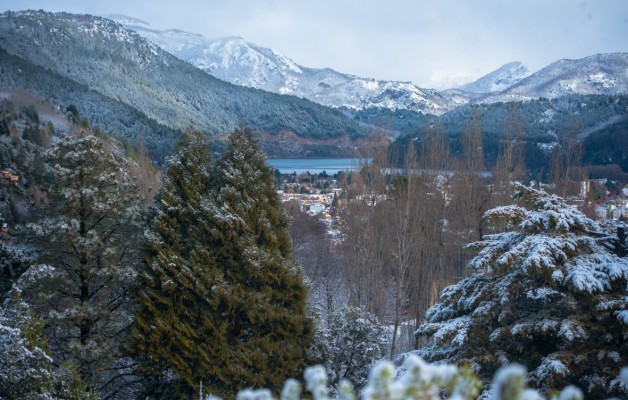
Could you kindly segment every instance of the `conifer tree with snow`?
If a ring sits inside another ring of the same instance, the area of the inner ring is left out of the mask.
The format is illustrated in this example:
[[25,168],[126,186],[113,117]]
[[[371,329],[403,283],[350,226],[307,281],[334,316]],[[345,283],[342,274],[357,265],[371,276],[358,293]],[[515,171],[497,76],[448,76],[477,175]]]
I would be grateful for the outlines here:
[[[18,280],[22,273],[27,269],[34,256],[22,247],[24,246],[19,246],[11,241],[0,238],[0,301],[2,301],[8,296],[9,296],[14,283]],[[0,223],[2,223],[2,219],[0,215]]]
[[121,381],[115,378],[125,370],[117,364],[121,356],[119,348],[132,321],[132,297],[136,280],[134,237],[139,231],[136,222],[139,210],[134,187],[125,173],[123,156],[112,144],[89,133],[61,139],[46,155],[50,184],[47,203],[42,210],[43,218],[32,226],[35,236],[32,245],[38,255],[35,265],[23,274],[18,282],[35,311],[42,315],[53,358],[58,362],[70,360],[76,364],[81,378],[91,390],[105,395]]
[[379,322],[376,316],[357,307],[350,307],[346,309],[337,311],[332,314],[328,326],[321,330],[320,345],[320,358],[327,371],[330,383],[336,389],[342,380],[347,380],[353,383],[357,388],[361,388],[366,382],[371,368],[376,361],[380,361],[385,355],[385,350],[387,343],[387,334],[384,328]]
[[0,308],[0,399],[26,399],[33,400],[37,399],[46,400],[62,399],[73,400],[95,400],[97,396],[88,392],[86,387],[80,380],[73,364],[68,362],[58,367],[50,356],[45,337],[43,335],[43,322],[22,299],[20,291],[14,287],[10,292]]
[[431,337],[431,343],[417,353],[431,361],[443,360],[460,364],[469,363],[486,382],[499,367],[514,362],[528,367],[530,384],[546,391],[576,384],[590,398],[628,395],[628,388],[619,378],[620,370],[628,358],[628,259],[619,257],[602,245],[609,237],[600,224],[587,218],[573,206],[566,204],[561,198],[516,183],[516,196],[527,202],[528,208],[513,205],[495,208],[486,213],[485,219],[510,222],[511,231],[484,236],[482,240],[471,245],[480,252],[468,265],[474,272],[471,276],[444,290],[438,303],[427,312],[425,323],[417,330],[417,334]]
[[239,388],[267,386],[278,390],[285,377],[298,375],[310,337],[310,321],[305,318],[306,293],[299,270],[292,258],[287,216],[280,203],[273,186],[274,176],[248,130],[231,134],[226,150],[211,171],[207,143],[198,134],[184,135],[170,160],[147,238],[147,289],[142,296],[134,330],[134,343],[130,351],[143,361],[142,372],[150,377],[148,396],[155,398],[193,398],[200,392],[231,397]]
[[24,302],[20,299],[19,292],[14,288],[0,309],[0,398],[43,398],[50,395],[52,387],[52,360],[45,350],[41,334],[42,321],[36,317]]
[[133,339],[130,349],[131,354],[141,361],[140,371],[147,377],[145,394],[153,398],[191,397],[200,381],[205,377],[215,359],[206,346],[219,343],[216,339],[221,336],[214,328],[210,293],[213,262],[205,265],[191,265],[190,254],[200,243],[199,226],[204,202],[208,200],[211,162],[208,143],[198,132],[184,132],[175,146],[172,155],[167,159],[166,172],[163,176],[163,185],[155,200],[155,205],[149,212],[150,226],[145,235],[144,255],[145,261],[144,279],[146,286],[139,299],[139,306],[133,331]]
[[207,391],[220,390],[230,394],[245,387],[266,387],[278,392],[285,378],[298,376],[304,366],[305,350],[310,345],[312,334],[312,322],[306,315],[307,292],[300,269],[292,254],[292,245],[288,229],[290,220],[282,206],[274,185],[274,169],[267,164],[263,154],[249,129],[238,129],[231,134],[225,150],[216,163],[212,182],[215,205],[208,213],[209,223],[205,223],[205,237],[212,238],[210,243],[194,255],[199,262],[212,254],[220,267],[221,281],[214,289],[219,320],[228,344],[228,352],[220,372],[220,383],[216,380]]

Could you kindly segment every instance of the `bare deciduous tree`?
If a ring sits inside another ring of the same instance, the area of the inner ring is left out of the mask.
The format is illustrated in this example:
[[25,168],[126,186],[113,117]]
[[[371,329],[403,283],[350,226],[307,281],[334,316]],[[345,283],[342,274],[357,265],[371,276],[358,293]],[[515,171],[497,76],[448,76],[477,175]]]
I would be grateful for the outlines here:
[[581,129],[577,120],[572,120],[569,129],[561,135],[559,135],[558,145],[554,150],[551,161],[551,176],[552,182],[555,186],[555,193],[561,197],[567,199],[571,196],[577,195],[579,190],[579,182],[583,179],[584,173],[582,166],[582,160],[583,150],[582,141],[577,137]]

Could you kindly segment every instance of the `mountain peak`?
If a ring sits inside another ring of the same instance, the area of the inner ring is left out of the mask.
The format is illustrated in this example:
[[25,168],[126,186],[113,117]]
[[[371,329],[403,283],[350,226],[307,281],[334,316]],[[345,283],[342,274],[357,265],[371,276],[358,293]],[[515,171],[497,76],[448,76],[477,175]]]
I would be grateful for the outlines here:
[[556,98],[564,95],[581,94],[624,94],[628,92],[628,53],[607,53],[598,54],[579,59],[562,59],[555,62],[527,77],[511,87],[503,94],[530,98],[542,97],[549,98]]
[[275,93],[292,95],[308,99],[327,106],[359,109],[371,107],[383,107],[395,109],[405,109],[427,113],[440,114],[446,111],[448,100],[433,91],[419,88],[409,82],[382,81],[341,73],[329,68],[310,68],[304,67],[275,50],[254,44],[239,36],[231,36],[212,39],[207,39],[202,36],[184,32],[160,31],[128,25],[127,28],[134,30],[166,51],[184,60],[219,79],[242,86],[252,87]]
[[475,93],[491,93],[503,91],[530,75],[528,68],[522,63],[515,60],[504,65],[492,72],[480,78],[473,82],[464,85],[458,88],[464,91]]

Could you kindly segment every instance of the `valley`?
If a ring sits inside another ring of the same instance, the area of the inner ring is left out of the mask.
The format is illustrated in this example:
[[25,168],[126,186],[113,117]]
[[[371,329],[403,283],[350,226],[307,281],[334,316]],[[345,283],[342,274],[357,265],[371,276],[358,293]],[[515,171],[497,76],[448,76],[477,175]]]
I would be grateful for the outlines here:
[[[545,15],[568,6],[547,3],[530,18],[531,3],[447,2],[444,15],[432,12],[443,2],[359,3],[348,8],[343,2],[197,2],[50,2],[70,12],[35,10],[3,11],[0,17],[0,399],[90,400],[173,399],[301,400],[441,400],[574,400],[628,397],[628,247],[625,224],[628,219],[628,56],[624,45],[607,47],[621,14],[605,4],[579,4],[569,23]],[[387,80],[345,72],[329,47],[357,69],[367,65],[394,79],[429,64],[435,74],[421,82],[457,82],[437,89],[402,80]],[[607,49],[607,53],[570,52],[561,34],[534,35],[548,24],[569,31],[577,49]],[[531,43],[535,55],[548,44],[553,58],[531,68],[516,59],[531,57],[522,44]],[[593,27],[610,27],[594,48],[576,35]],[[296,45],[294,59],[265,45],[273,39]],[[526,34],[522,42],[506,35],[513,19]],[[135,11],[159,25],[111,12],[116,8]],[[317,55],[310,67],[294,61],[311,51]],[[493,72],[470,74],[481,67]],[[379,61],[372,54],[389,54]]]

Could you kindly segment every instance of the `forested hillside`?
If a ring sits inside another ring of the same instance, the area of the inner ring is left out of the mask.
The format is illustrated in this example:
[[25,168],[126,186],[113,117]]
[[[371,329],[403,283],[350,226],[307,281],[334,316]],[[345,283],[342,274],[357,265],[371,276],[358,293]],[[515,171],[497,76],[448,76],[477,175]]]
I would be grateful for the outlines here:
[[114,100],[88,88],[70,79],[61,77],[47,69],[27,62],[0,49],[0,87],[11,88],[19,88],[49,101],[63,112],[71,105],[75,106],[80,115],[88,119],[91,124],[100,126],[104,131],[125,139],[135,144],[143,141],[154,159],[161,161],[169,154],[173,144],[179,134],[175,129],[159,124],[136,109],[118,100]]
[[[92,91],[129,106],[158,124],[174,130],[183,130],[193,126],[214,140],[231,131],[243,123],[251,127],[256,134],[267,133],[264,139],[270,143],[267,149],[272,153],[280,153],[282,148],[271,144],[284,139],[273,137],[284,130],[304,139],[303,145],[287,150],[293,154],[302,153],[328,139],[343,139],[350,145],[345,151],[349,152],[352,140],[364,136],[366,130],[340,112],[300,98],[279,95],[237,86],[221,81],[167,53],[133,32],[112,21],[103,18],[62,13],[54,14],[41,11],[7,12],[0,17],[0,48],[26,62],[53,72],[52,76],[40,73],[39,94],[54,102],[56,94],[51,90],[61,85],[53,82],[61,77],[75,82],[74,87],[81,92]],[[8,81],[24,82],[15,78],[20,69],[15,60],[5,67],[7,72],[15,77]],[[96,113],[90,114],[92,105],[74,101],[89,119],[98,118]],[[113,126],[103,123],[103,129],[114,131]],[[117,115],[112,111],[102,110],[105,115]],[[121,134],[132,133],[127,130],[117,132]]]
[[[519,130],[519,139],[525,142],[526,167],[533,172],[547,171],[551,163],[551,155],[566,134],[572,134],[583,142],[584,164],[589,165],[618,165],[624,172],[628,171],[626,147],[628,143],[625,133],[625,125],[628,118],[628,96],[574,95],[551,100],[543,99],[512,103],[472,104],[462,106],[439,117],[423,115],[407,111],[365,110],[355,113],[354,118],[364,123],[380,125],[384,129],[398,130],[401,135],[395,146],[405,148],[410,140],[421,140],[430,129],[441,129],[450,138],[452,150],[461,155],[462,147],[461,140],[468,129],[476,126],[482,133],[486,167],[490,168],[496,164],[499,144],[505,131],[509,129]],[[613,143],[611,148],[603,142]]]

